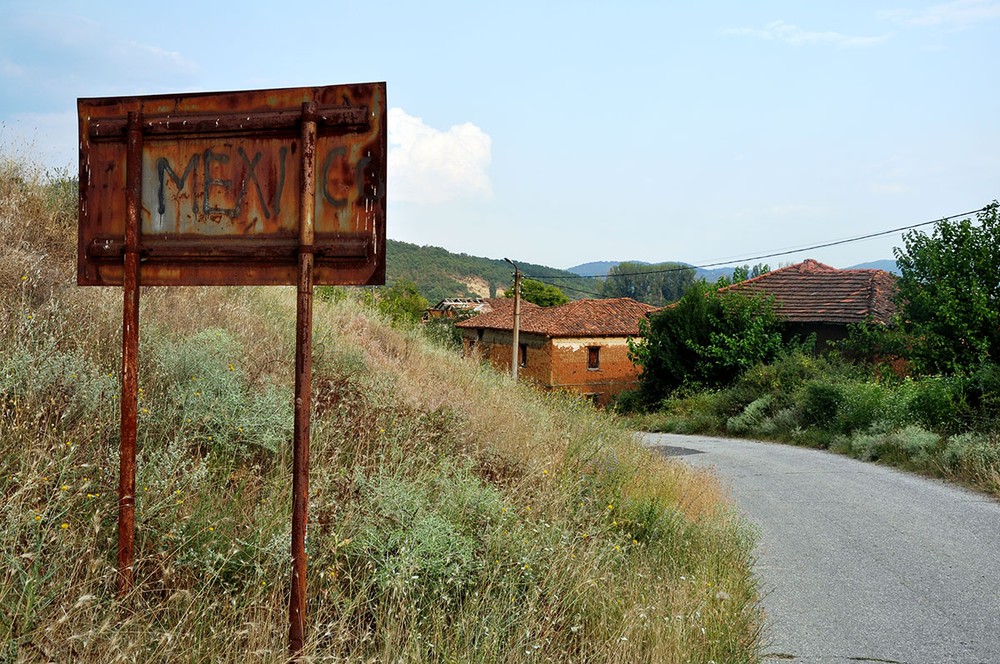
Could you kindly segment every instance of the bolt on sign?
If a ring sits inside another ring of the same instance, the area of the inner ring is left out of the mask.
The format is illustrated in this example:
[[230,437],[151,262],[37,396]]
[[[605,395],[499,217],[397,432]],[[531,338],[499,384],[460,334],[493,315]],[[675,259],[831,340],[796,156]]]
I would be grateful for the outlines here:
[[307,519],[312,305],[314,284],[365,285],[384,284],[387,127],[385,82],[318,87],[78,100],[80,160],[79,181],[78,285],[122,286],[124,295],[118,543],[118,591],[124,598],[133,586],[139,311],[139,286],[232,285],[297,285],[292,504],[292,568],[289,607],[289,647],[294,657],[303,647],[305,620],[305,532]]

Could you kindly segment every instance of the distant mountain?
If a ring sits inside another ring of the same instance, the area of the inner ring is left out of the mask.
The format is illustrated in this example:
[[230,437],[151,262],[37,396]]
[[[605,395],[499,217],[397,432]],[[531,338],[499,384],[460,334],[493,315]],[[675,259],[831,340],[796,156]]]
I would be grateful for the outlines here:
[[[418,245],[390,239],[387,243],[387,284],[392,284],[403,278],[416,283],[420,291],[432,304],[449,297],[498,297],[511,285],[512,267],[501,260],[450,252],[440,247]],[[600,279],[580,278],[605,276],[610,269],[623,261],[599,261],[580,264],[565,270],[517,261],[524,274],[557,286],[570,298],[600,297]],[[721,276],[732,277],[733,267],[711,269],[696,268],[695,277],[713,283]],[[899,275],[893,260],[881,260],[851,267],[882,269]],[[651,264],[643,261],[629,261],[646,265]]]
[[[611,269],[623,262],[628,262],[637,263],[643,265],[651,265],[651,263],[643,261],[595,261],[567,268],[567,271],[583,276],[606,276]],[[696,268],[695,275],[695,279],[704,279],[709,282],[714,282],[721,276],[731,277],[733,272],[733,268],[726,268],[708,269]]]
[[898,276],[901,274],[895,260],[879,260],[851,266],[852,267],[847,269],[879,269],[889,272]]
[[[443,299],[451,297],[490,297],[501,296],[512,284],[513,267],[501,260],[450,252],[440,247],[424,246],[388,239],[386,248],[387,260],[387,283],[391,285],[402,279],[414,282],[423,296],[433,304]],[[570,298],[599,297],[598,287],[589,279],[582,279],[570,272],[540,265],[520,262],[514,257],[525,276],[534,277],[556,285]]]
[[[624,261],[597,261],[583,264],[568,268],[567,271],[581,276],[588,277],[598,276],[602,277],[606,276],[609,270]],[[628,261],[645,265],[649,265],[650,263],[639,261]]]

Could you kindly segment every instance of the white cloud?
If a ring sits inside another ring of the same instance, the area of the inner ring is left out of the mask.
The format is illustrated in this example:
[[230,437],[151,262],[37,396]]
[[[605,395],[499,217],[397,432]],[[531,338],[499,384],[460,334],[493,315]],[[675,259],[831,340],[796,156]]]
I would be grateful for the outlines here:
[[421,203],[438,203],[465,198],[491,199],[493,195],[491,183],[487,171],[491,161],[492,138],[473,123],[456,124],[444,131],[426,125],[421,118],[411,116],[399,108],[391,108],[388,115],[389,147],[388,158],[390,197],[402,201]]
[[913,10],[905,9],[882,12],[878,16],[903,24],[917,26],[934,26],[967,27],[971,25],[1000,18],[1000,3],[995,0],[954,0],[949,2],[932,6],[921,10]]
[[796,46],[818,44],[830,44],[840,47],[866,47],[876,45],[885,41],[892,35],[888,34],[874,37],[863,37],[853,36],[831,31],[810,31],[789,23],[780,20],[769,23],[762,28],[732,28],[723,30],[723,34],[732,35],[752,36],[767,41],[780,41]]

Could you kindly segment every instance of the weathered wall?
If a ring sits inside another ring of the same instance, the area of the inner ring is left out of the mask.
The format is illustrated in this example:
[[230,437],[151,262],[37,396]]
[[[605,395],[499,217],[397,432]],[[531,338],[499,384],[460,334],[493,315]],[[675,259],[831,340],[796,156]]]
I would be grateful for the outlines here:
[[[551,339],[537,335],[524,334],[519,336],[519,342],[527,347],[527,364],[519,369],[519,378],[533,382],[544,388],[568,390],[589,396],[602,405],[607,405],[617,393],[637,387],[639,369],[628,359],[627,339],[619,337]],[[463,330],[466,352],[488,360],[499,370],[509,373],[511,357],[511,332],[484,330],[481,339],[475,330]],[[600,347],[599,368],[588,369],[588,351],[590,347]]]
[[[607,405],[615,395],[625,390],[634,389],[638,386],[638,369],[628,357],[627,339],[620,337],[555,339],[551,343],[552,378],[550,386],[555,389],[565,389],[589,395],[602,405]],[[591,346],[599,348],[599,367],[595,369],[588,368],[588,350]]]

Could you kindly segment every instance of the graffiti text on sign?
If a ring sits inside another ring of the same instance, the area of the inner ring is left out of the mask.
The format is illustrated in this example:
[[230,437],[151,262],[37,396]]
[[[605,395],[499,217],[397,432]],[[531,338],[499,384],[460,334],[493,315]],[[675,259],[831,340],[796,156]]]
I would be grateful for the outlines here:
[[[151,231],[185,233],[193,226],[211,222],[215,225],[237,226],[246,231],[263,231],[263,221],[271,221],[271,228],[295,228],[294,188],[298,187],[299,169],[298,159],[289,158],[297,152],[297,142],[276,146],[214,144],[196,152],[183,154],[161,154],[151,149],[145,156],[148,175],[143,188],[143,207],[150,216]],[[351,200],[365,198],[365,172],[370,162],[368,155],[352,159],[347,146],[337,145],[318,155],[317,202],[329,204],[335,215],[346,208]],[[282,213],[289,207],[292,218],[282,220]]]

